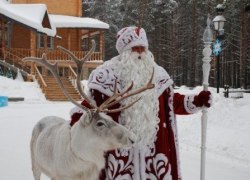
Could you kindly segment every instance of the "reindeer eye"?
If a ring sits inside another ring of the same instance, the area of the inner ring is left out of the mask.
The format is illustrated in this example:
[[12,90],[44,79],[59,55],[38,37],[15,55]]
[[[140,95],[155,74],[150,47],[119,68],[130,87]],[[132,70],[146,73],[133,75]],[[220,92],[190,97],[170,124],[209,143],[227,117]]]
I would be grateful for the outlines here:
[[100,127],[102,126],[106,126],[105,125],[103,122],[99,121],[99,123],[98,121],[96,125]]

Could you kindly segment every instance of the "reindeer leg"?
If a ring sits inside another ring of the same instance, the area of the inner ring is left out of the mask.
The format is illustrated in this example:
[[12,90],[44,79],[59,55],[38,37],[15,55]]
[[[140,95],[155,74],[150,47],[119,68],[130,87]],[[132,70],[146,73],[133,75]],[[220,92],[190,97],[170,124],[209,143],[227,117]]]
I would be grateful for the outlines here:
[[40,180],[41,172],[39,168],[36,163],[37,162],[33,162],[32,160],[32,168],[34,179],[35,180]]
[[32,134],[30,145],[31,158],[32,164],[32,168],[34,179],[35,180],[40,180],[41,174],[42,173],[36,161],[35,152],[35,148],[37,141],[37,139],[39,135],[41,130],[38,129],[40,128],[34,128]]

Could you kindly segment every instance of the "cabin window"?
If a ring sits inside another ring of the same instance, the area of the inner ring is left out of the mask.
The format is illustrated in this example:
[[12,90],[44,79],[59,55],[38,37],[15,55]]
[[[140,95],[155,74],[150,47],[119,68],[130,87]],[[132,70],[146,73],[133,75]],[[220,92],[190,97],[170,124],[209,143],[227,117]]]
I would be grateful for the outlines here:
[[89,49],[88,45],[89,43],[89,39],[87,38],[83,38],[82,41],[82,51],[88,51]]
[[11,35],[13,28],[13,24],[10,20],[9,23],[8,21],[5,27],[5,43],[6,47],[10,48],[11,46]]
[[47,36],[47,46],[48,48],[53,49],[53,37],[49,36]]
[[91,48],[91,44],[92,46],[91,40],[95,40],[96,45],[95,52],[100,52],[100,34],[95,34],[89,37],[87,35],[83,36],[82,41],[82,51],[89,51]]
[[37,36],[37,48],[44,48],[44,40],[43,35],[39,34]]
[[[5,22],[0,20],[0,45],[1,47],[3,42],[4,44],[4,46],[10,48],[11,46],[11,35],[13,28],[13,22],[11,21]],[[4,43],[3,41],[4,38]]]
[[47,38],[47,48],[53,49],[53,44],[54,40],[53,42],[53,37],[42,34],[37,34],[37,48],[44,48],[46,47],[45,42],[46,39],[44,38]]

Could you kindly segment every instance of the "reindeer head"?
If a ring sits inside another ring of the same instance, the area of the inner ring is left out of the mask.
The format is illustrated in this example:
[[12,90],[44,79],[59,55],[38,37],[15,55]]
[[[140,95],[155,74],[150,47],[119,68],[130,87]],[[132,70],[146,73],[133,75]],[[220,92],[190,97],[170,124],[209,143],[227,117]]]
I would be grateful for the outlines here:
[[[85,112],[78,122],[78,126],[73,125],[72,129],[77,128],[72,135],[72,139],[78,141],[77,147],[76,149],[80,150],[82,146],[86,146],[86,142],[95,142],[88,146],[93,146],[93,144],[103,147],[104,151],[126,146],[132,145],[135,140],[135,135],[130,132],[123,126],[113,121],[111,117],[104,113],[111,113],[118,112],[130,107],[137,102],[140,98],[129,104],[116,109],[109,110],[109,106],[110,107],[129,97],[140,93],[148,89],[152,89],[154,86],[152,82],[154,70],[150,79],[146,85],[142,87],[131,92],[132,86],[133,88],[133,83],[122,91],[123,92],[118,92],[115,82],[114,94],[100,105],[101,106],[96,106],[94,102],[84,93],[82,86],[80,77],[82,77],[82,67],[84,63],[91,55],[94,51],[95,47],[94,41],[92,41],[92,48],[84,58],[78,59],[73,53],[68,50],[64,48],[59,46],[59,48],[70,56],[72,60],[76,63],[77,67],[77,88],[82,97],[88,102],[92,109],[90,109],[73,100],[69,94],[66,90],[58,74],[57,63],[53,64],[48,62],[45,54],[40,58],[28,57],[23,59],[23,61],[33,61],[41,64],[51,71],[52,75],[54,76],[65,95],[71,102],[80,108]],[[83,140],[87,140],[88,138],[92,139],[88,141]],[[86,136],[91,134],[91,137]]]
[[[81,134],[78,133],[72,134],[72,139],[75,139],[79,143],[80,141],[79,148],[76,149],[84,149],[81,147],[85,147],[87,146],[91,149],[95,149],[99,151],[106,151],[124,147],[131,147],[136,140],[136,136],[126,128],[123,126],[117,123],[109,116],[104,113],[100,112],[101,113],[96,113],[91,117],[90,118],[88,113],[84,113],[78,122],[76,122],[80,125],[76,126],[75,125],[71,128],[81,129],[84,128],[84,131],[80,130],[83,133]],[[85,143],[89,140],[91,140],[91,143]]]

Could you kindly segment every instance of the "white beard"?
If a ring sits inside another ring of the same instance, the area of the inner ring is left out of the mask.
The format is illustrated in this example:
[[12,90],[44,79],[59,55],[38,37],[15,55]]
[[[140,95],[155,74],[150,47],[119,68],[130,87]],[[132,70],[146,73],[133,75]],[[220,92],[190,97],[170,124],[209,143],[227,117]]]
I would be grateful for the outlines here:
[[[160,120],[158,119],[159,104],[158,97],[156,92],[156,88],[152,88],[154,89],[144,91],[144,92],[129,98],[125,100],[122,104],[127,104],[134,101],[140,97],[143,98],[131,107],[127,109],[122,112],[120,117],[119,122],[124,125],[133,132],[137,135],[137,145],[141,146],[150,145],[156,140],[156,134],[159,128],[158,124]],[[131,52],[131,49],[122,53],[120,58],[120,62],[117,64],[119,68],[117,68],[116,72],[122,81],[122,86],[128,86],[133,80],[134,84],[133,89],[137,89],[145,85],[149,80],[152,74],[152,71],[155,63],[151,52],[147,50],[140,55],[136,52]],[[153,84],[156,81],[153,77]],[[141,59],[138,59],[139,55]]]

